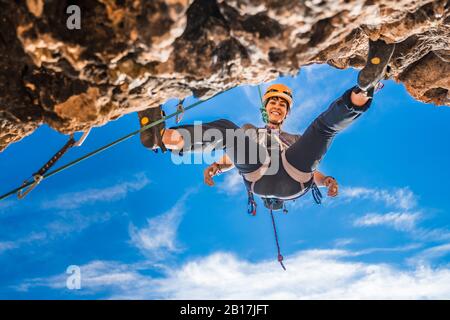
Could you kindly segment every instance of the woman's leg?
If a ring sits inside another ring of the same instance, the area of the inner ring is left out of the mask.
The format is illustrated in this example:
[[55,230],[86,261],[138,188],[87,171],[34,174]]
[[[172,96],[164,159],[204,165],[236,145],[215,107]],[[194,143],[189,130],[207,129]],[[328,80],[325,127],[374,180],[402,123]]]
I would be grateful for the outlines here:
[[289,170],[289,165],[302,172],[308,173],[314,171],[321,160],[327,151],[335,135],[348,127],[370,107],[372,99],[370,99],[364,104],[360,106],[354,104],[353,102],[357,103],[359,97],[353,97],[352,103],[352,93],[355,88],[351,88],[345,92],[342,96],[332,103],[329,108],[318,117],[313,122],[299,139],[286,150],[284,159],[288,162],[288,166],[285,166],[290,175],[294,170]]
[[225,149],[226,153],[232,160],[235,166],[240,172],[244,174],[252,172],[260,168],[265,159],[265,156],[260,156],[258,152],[261,147],[257,142],[248,135],[248,131],[242,129],[234,123],[225,119],[221,119],[214,121],[205,123],[190,125],[181,125],[167,129],[163,136],[163,141],[168,149],[175,150],[191,151],[193,152],[198,151],[202,152],[206,150],[210,151],[220,149]]

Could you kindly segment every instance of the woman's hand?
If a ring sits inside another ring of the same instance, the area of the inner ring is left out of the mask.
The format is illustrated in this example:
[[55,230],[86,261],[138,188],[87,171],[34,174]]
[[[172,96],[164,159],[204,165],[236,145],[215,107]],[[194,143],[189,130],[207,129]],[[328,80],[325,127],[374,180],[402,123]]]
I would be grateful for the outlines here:
[[332,177],[327,176],[323,181],[323,183],[328,189],[328,196],[331,197],[335,197],[338,195],[339,187],[337,181]]
[[213,177],[219,173],[221,172],[220,166],[216,163],[213,163],[213,164],[207,167],[204,171],[204,181],[207,185],[211,186],[215,186],[214,185]]

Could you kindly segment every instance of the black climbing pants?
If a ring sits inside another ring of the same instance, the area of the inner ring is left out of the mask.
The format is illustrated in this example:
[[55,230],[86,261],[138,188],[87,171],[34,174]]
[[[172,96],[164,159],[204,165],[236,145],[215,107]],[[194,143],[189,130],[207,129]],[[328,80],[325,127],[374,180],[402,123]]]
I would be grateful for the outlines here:
[[[363,107],[358,107],[352,104],[350,96],[353,88],[351,88],[331,104],[328,109],[321,114],[313,121],[300,138],[285,150],[285,157],[288,163],[300,172],[309,173],[314,171],[327,151],[335,135],[346,128],[371,106],[371,98]],[[262,153],[252,159],[248,150],[253,150],[258,147],[258,142],[253,139],[235,124],[229,120],[221,119],[199,125],[184,125],[172,127],[172,129],[185,129],[183,135],[183,130],[179,130],[185,139],[185,150],[202,150],[206,147],[215,148],[223,148],[227,154],[233,161],[240,173],[245,174],[253,172],[261,167],[266,160],[267,154]],[[269,175],[258,181],[254,190],[256,194],[285,198],[299,192],[299,184],[289,176],[281,164],[279,173]],[[227,133],[239,133],[233,136],[229,135],[234,141],[227,141]],[[239,148],[239,139],[245,143],[244,148]],[[210,130],[215,130],[216,134],[203,135]],[[216,136],[220,139],[211,139],[211,136]]]

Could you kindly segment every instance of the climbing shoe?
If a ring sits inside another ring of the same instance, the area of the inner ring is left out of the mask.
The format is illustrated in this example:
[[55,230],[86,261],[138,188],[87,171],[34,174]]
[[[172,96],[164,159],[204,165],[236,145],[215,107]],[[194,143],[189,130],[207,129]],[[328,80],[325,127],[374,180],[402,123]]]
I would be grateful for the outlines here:
[[[162,141],[162,136],[164,133],[165,127],[165,123],[163,120],[162,122],[141,132],[140,135],[141,142],[145,147],[157,152],[159,147],[164,153],[166,151],[166,147],[164,145]],[[164,111],[161,108],[161,106],[155,108],[151,108],[138,112],[138,115],[141,129],[155,121],[162,119],[165,115]]]
[[381,40],[375,41],[369,41],[369,49],[368,58],[364,67],[358,74],[358,85],[363,91],[367,91],[371,88],[375,87],[379,81],[385,77],[388,65],[389,62],[393,54],[395,48],[395,44],[388,44]]

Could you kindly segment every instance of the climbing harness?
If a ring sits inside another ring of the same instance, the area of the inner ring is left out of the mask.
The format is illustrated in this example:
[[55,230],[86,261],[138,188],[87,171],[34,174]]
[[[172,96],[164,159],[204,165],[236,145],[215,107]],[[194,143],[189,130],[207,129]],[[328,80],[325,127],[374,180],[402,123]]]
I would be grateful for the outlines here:
[[78,141],[76,141],[73,134],[70,135],[69,139],[63,147],[43,166],[35,173],[32,175],[33,182],[32,180],[31,186],[29,183],[30,179],[24,181],[23,186],[22,184],[23,189],[19,190],[17,193],[17,198],[21,199],[25,198],[44,178],[45,173],[47,173],[49,169],[55,165],[57,161],[61,159],[68,150],[73,147],[77,147],[81,146],[89,134],[91,129],[85,131]]
[[[81,157],[72,161],[67,164],[60,167],[52,171],[44,173],[40,176],[38,176],[31,181],[30,180],[23,184],[19,187],[12,190],[1,196],[0,197],[0,201],[5,199],[14,194],[20,192],[26,188],[30,187],[34,184],[32,189],[36,187],[41,181],[48,178],[73,166],[77,164],[114,146],[132,137],[161,123],[183,112],[178,109],[177,111],[171,114],[153,122],[143,127],[120,138]],[[183,113],[184,112],[195,107],[220,95],[232,89],[230,88],[220,92],[215,95],[203,100],[198,101],[184,108]],[[31,190],[27,192],[28,194]]]
[[[285,271],[286,269],[283,263],[283,256],[281,252],[275,220],[274,216],[273,211],[282,209],[285,214],[288,212],[284,200],[276,198],[272,198],[262,197],[263,202],[265,207],[269,209],[270,214],[278,253],[277,258],[280,264]],[[249,185],[245,183],[247,190],[248,198],[247,211],[249,215],[255,216],[256,214],[257,204],[254,198],[254,195]],[[311,177],[311,182],[302,194],[295,199],[299,198],[308,192],[311,187],[314,200],[317,204],[321,204],[322,195],[320,191],[312,178]],[[261,91],[260,85],[258,85],[258,91],[261,104],[260,110],[262,118],[265,124],[265,128],[270,135],[271,129],[268,125],[268,115],[265,107],[264,106],[263,97]],[[280,135],[279,137],[281,142],[289,146],[289,143]]]

